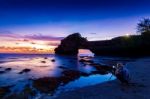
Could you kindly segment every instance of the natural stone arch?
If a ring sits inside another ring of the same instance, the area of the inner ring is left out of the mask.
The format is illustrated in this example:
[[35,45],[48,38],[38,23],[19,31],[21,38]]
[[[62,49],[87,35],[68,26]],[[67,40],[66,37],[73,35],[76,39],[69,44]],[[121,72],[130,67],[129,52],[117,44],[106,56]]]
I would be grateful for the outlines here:
[[78,49],[78,56],[89,56],[94,57],[94,53],[89,49]]
[[[129,37],[123,36],[117,37],[110,40],[92,41],[87,41],[87,39],[83,37],[78,33],[75,33],[68,36],[62,40],[60,45],[55,49],[55,53],[57,54],[70,55],[78,55],[78,49],[88,49],[96,55],[100,55],[115,56],[149,56],[150,54],[150,42],[149,44],[150,39],[150,35],[133,35]],[[141,50],[136,50],[139,49]]]
[[73,33],[75,34],[72,34],[68,36],[62,40],[61,39],[61,43],[56,49],[55,47],[55,52],[56,54],[69,55],[77,55],[78,53],[78,49],[88,49],[88,43],[87,39],[83,37],[78,33]]

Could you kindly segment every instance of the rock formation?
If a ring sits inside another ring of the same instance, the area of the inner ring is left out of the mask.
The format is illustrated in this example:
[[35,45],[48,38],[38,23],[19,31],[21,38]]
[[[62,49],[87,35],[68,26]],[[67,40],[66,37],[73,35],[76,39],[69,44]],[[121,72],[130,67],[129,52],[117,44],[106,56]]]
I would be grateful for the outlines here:
[[68,55],[77,55],[78,54],[78,50],[79,48],[83,48],[87,46],[88,44],[87,43],[87,39],[82,37],[81,36],[79,33],[76,33],[72,34],[68,36],[62,40],[61,39],[61,44],[55,49],[55,53],[57,54]]
[[62,40],[60,45],[55,49],[55,53],[57,54],[70,55],[77,55],[78,53],[78,49],[88,49],[92,51],[95,55],[99,55],[116,56],[149,56],[150,54],[150,35],[130,35],[129,37],[123,36],[117,37],[110,40],[96,41],[87,41],[87,39],[83,38],[79,33],[75,33],[73,34],[72,34]]

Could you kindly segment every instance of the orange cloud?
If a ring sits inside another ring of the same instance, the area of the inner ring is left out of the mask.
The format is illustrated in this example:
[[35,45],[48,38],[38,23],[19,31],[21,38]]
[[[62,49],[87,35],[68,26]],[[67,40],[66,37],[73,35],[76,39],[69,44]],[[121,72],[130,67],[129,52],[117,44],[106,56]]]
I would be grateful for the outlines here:
[[0,31],[0,53],[34,53],[32,54],[37,53],[54,53],[54,48],[59,45],[60,41],[63,37],[55,37],[51,36],[35,35],[29,35],[27,36],[19,35],[12,33],[8,32],[2,33]]
[[54,50],[52,49],[40,49],[28,47],[0,47],[0,53],[23,53],[34,54],[38,53],[39,54],[47,54],[54,53]]

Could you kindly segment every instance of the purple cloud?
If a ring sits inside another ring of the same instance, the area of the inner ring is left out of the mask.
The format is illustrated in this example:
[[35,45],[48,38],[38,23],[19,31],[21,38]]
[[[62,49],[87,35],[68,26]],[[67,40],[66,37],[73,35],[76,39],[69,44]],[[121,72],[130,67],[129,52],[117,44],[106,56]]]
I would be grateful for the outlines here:
[[20,36],[18,35],[17,35],[9,31],[0,31],[0,37],[7,37],[14,38],[18,38]]
[[57,46],[61,43],[59,42],[50,42],[46,44],[49,46]]
[[63,39],[65,37],[59,37],[51,36],[47,36],[39,34],[40,35],[27,35],[23,37],[26,39],[38,40],[51,41],[59,41]]
[[15,38],[19,39],[17,38],[22,39],[24,39],[22,40],[27,42],[31,40],[37,40],[50,41],[59,41],[63,39],[65,37],[60,37],[50,36],[52,35],[49,36],[40,34],[28,35],[22,35],[13,33],[9,31],[0,31],[0,37],[4,37]]

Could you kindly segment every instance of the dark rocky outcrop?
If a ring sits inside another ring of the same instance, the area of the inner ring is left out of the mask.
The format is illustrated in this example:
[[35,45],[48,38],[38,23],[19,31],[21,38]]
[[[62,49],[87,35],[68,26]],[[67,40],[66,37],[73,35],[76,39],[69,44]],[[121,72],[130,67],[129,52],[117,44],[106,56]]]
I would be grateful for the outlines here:
[[41,63],[46,63],[46,61],[41,61]]
[[75,34],[72,34],[68,36],[62,40],[61,39],[61,44],[55,49],[55,53],[57,54],[68,55],[77,55],[78,53],[78,49],[83,47],[87,45],[87,41],[86,38],[80,37],[82,36],[78,33],[73,33]]
[[69,68],[66,68],[68,67],[63,66],[59,66],[57,67],[64,70]]
[[31,69],[24,69],[20,72],[18,73],[20,74],[27,73],[31,71]]
[[7,95],[6,96],[4,99],[34,99],[34,97],[36,94],[35,88],[34,90],[31,86],[30,88],[30,85],[26,85],[22,91],[14,93],[13,92]]
[[40,78],[33,80],[33,87],[34,87],[40,91],[40,92],[53,94],[57,88],[61,85],[65,85],[71,81],[72,81],[79,78],[81,76],[88,76],[88,74],[78,71],[74,70],[71,70],[67,69],[69,70],[65,70],[62,72],[62,76],[58,77],[46,77]]
[[61,44],[55,49],[55,53],[57,54],[70,55],[77,55],[78,53],[78,49],[88,49],[92,51],[95,55],[99,55],[116,56],[134,56],[132,57],[149,56],[150,54],[150,33],[147,33],[143,35],[138,35],[122,36],[114,38],[110,40],[96,41],[88,41],[84,38],[78,33],[75,33],[70,35],[61,41]]
[[117,56],[127,56],[132,57],[149,56],[150,54],[150,35],[132,35],[128,37],[127,36],[117,37],[110,40],[99,41],[95,41],[89,42],[89,49],[94,53],[96,54],[94,55],[100,55]]
[[3,74],[12,70],[11,68],[7,68],[4,70],[0,71],[0,74]]
[[33,86],[40,91],[46,93],[50,93],[56,90],[58,87],[60,83],[60,82],[59,78],[55,77],[43,77],[45,78],[40,78],[33,81]]
[[0,99],[3,99],[4,96],[10,92],[10,87],[13,87],[11,86],[6,86],[4,87],[0,87]]
[[0,74],[2,74],[6,72],[7,71],[0,71]]
[[10,68],[6,68],[5,71],[9,71],[13,69]]
[[93,75],[94,73],[97,74],[102,74],[100,75],[111,73],[113,69],[112,66],[103,65],[95,63],[91,64],[90,65],[94,67],[95,67],[97,71],[92,72]]
[[55,59],[50,60],[53,62],[55,62]]

